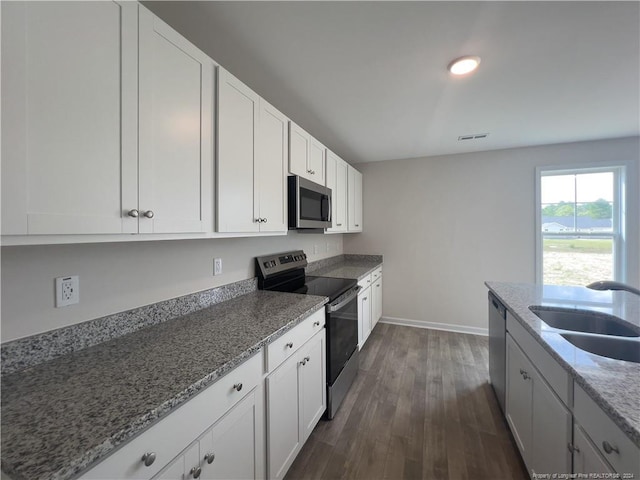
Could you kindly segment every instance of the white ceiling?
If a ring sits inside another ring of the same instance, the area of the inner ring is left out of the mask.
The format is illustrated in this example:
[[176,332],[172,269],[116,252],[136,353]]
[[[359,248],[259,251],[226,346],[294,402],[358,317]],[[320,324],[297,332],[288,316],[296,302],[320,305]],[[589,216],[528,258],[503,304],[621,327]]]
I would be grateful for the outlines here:
[[[343,2],[216,2],[143,2],[217,61],[347,161],[354,163],[638,135],[640,131],[640,2]],[[479,55],[483,60],[476,74],[465,78],[452,78],[445,69],[451,59],[466,54]],[[458,142],[458,135],[489,133],[487,139]]]

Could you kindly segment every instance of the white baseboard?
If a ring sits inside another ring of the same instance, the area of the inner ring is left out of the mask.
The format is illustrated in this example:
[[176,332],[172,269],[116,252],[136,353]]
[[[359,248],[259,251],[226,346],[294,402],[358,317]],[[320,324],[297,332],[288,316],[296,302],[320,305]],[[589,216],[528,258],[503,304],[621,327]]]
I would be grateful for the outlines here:
[[462,325],[457,325],[425,321],[391,317],[381,317],[380,322],[385,323],[420,328],[439,330],[483,336],[488,336],[488,330],[489,329]]

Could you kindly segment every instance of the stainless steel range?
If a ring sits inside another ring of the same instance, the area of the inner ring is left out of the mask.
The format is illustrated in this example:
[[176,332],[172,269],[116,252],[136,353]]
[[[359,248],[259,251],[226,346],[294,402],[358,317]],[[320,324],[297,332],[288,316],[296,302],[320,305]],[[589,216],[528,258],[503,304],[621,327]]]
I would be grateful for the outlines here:
[[329,301],[326,306],[327,370],[327,419],[333,418],[357,374],[358,368],[358,325],[357,296],[359,288],[355,279],[347,279],[304,275],[307,264],[306,254],[299,250],[259,257],[255,258],[259,289],[329,297]]

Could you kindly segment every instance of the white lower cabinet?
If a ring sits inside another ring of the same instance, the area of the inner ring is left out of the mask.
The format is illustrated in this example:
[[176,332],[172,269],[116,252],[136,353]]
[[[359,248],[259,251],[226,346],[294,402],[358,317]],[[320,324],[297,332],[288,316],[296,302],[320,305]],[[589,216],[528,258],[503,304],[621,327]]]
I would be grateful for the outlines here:
[[361,290],[358,294],[358,340],[359,349],[362,349],[371,332],[371,287],[369,286]]
[[573,450],[573,472],[586,474],[593,473],[614,473],[613,468],[609,465],[589,439],[587,435],[578,423],[574,423],[572,452]]
[[557,473],[571,473],[571,455],[567,447],[571,441],[571,432],[572,418],[571,413],[550,388],[511,335],[507,333],[507,374],[506,417],[519,449],[530,474]]
[[264,437],[261,433],[263,421],[263,388],[259,385],[237,405],[190,446],[155,478],[165,480],[201,479],[206,480],[241,479],[258,479],[264,477]]
[[[263,355],[259,352],[150,428],[127,443],[83,475],[81,479],[103,480],[192,478],[191,468],[198,467],[202,470],[201,478],[263,478],[265,469],[264,462],[264,422]],[[212,452],[216,457],[210,465],[205,457]]]
[[293,353],[266,378],[267,402],[267,454],[268,478],[273,479],[283,478],[308,437],[326,409],[326,331],[322,329],[301,347]]
[[373,330],[382,316],[382,269],[378,268],[372,273],[371,294],[371,330]]

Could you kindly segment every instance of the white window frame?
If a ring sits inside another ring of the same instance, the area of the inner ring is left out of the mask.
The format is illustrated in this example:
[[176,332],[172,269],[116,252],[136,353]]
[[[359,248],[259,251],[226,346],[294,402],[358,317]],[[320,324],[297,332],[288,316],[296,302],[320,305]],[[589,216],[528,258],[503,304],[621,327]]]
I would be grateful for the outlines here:
[[613,281],[625,282],[627,278],[626,263],[627,254],[626,241],[626,207],[625,203],[626,191],[626,166],[622,164],[599,163],[595,164],[563,166],[550,166],[536,167],[535,204],[535,226],[536,242],[535,267],[536,283],[543,284],[543,240],[545,236],[549,237],[567,235],[565,234],[542,233],[541,194],[541,178],[545,176],[582,174],[606,172],[612,172],[614,176],[614,205],[612,221],[613,234],[595,233],[580,233],[580,236],[596,238],[613,238]]

